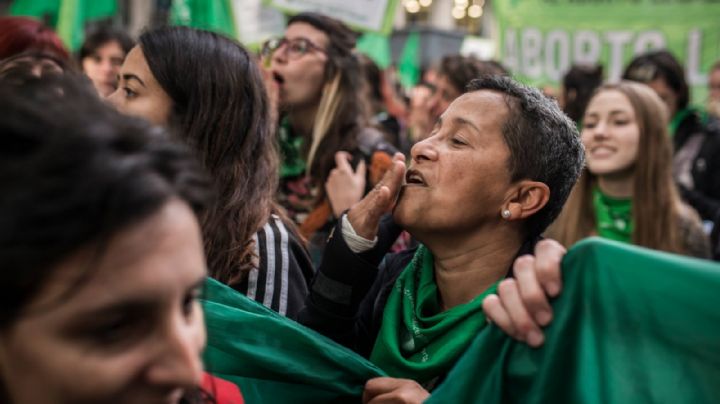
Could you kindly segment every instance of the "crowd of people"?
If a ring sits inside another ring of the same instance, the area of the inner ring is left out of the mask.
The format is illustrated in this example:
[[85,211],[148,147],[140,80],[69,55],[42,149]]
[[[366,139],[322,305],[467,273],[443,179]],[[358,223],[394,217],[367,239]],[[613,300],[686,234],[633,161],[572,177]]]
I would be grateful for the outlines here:
[[557,100],[514,80],[502,64],[459,55],[446,55],[409,94],[403,94],[384,71],[355,49],[357,34],[337,19],[307,11],[290,17],[283,37],[268,39],[257,56],[236,41],[215,33],[186,27],[148,28],[135,42],[123,32],[103,26],[90,34],[74,58],[51,29],[28,17],[0,17],[0,262],[2,266],[0,330],[0,402],[243,402],[238,387],[203,371],[201,355],[207,337],[199,298],[204,280],[209,276],[283,316],[311,328],[370,360],[390,376],[368,380],[361,400],[372,403],[422,402],[440,385],[479,332],[491,323],[534,348],[544,344],[543,328],[553,321],[549,300],[562,292],[560,262],[567,248],[592,235],[663,252],[720,260],[720,71],[718,61],[709,72],[709,99],[705,108],[693,107],[683,67],[668,50],[652,51],[630,61],[620,82],[604,82],[602,66],[574,65],[566,74]]

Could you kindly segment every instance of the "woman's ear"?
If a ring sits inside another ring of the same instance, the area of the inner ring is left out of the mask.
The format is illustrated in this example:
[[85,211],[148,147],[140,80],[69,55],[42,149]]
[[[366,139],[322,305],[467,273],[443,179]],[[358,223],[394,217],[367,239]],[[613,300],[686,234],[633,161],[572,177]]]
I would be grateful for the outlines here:
[[514,185],[513,188],[506,198],[501,210],[501,217],[507,220],[516,220],[525,219],[533,215],[543,208],[547,203],[549,199],[550,193],[549,187],[544,183],[530,180],[523,180]]

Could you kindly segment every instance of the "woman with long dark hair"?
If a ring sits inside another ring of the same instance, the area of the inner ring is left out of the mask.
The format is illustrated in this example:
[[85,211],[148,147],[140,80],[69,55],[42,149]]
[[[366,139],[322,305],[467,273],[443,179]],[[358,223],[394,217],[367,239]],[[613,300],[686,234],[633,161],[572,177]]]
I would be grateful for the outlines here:
[[138,46],[132,49],[121,69],[119,89],[108,98],[123,112],[144,117],[156,124],[170,127],[177,136],[194,150],[214,181],[215,199],[201,221],[210,275],[284,315],[294,317],[303,306],[313,270],[303,246],[290,223],[285,220],[273,201],[277,186],[278,159],[268,100],[259,70],[252,58],[240,44],[214,33],[183,27],[171,27],[146,32],[140,36]]

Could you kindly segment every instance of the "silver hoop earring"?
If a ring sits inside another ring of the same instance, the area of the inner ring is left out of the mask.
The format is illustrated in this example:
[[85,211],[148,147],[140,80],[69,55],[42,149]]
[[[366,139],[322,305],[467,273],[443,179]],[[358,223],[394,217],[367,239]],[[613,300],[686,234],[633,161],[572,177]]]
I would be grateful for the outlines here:
[[511,216],[511,212],[507,209],[506,209],[501,212],[501,216],[505,219],[509,219]]

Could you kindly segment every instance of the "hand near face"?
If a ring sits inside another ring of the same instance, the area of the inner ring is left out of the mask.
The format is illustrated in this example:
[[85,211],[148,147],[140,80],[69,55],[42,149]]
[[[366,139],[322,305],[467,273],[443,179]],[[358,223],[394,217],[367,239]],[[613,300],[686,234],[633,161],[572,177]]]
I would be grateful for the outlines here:
[[346,210],[362,199],[366,183],[366,165],[364,160],[360,161],[355,170],[351,167],[350,162],[352,157],[348,152],[340,151],[335,154],[336,166],[330,173],[325,185],[326,192],[336,218]]
[[258,62],[262,76],[263,81],[268,95],[269,106],[270,110],[270,122],[277,122],[279,114],[279,103],[280,91],[278,83],[273,76],[272,71],[264,67],[261,62]]
[[393,157],[393,164],[378,184],[359,202],[353,206],[348,213],[348,219],[353,228],[358,235],[369,240],[373,240],[377,233],[381,217],[392,210],[401,188],[406,169],[405,164],[405,156],[401,153],[396,153]]
[[362,404],[410,404],[421,403],[431,395],[416,382],[412,380],[382,377],[370,379],[366,384],[362,399]]
[[547,297],[557,297],[562,289],[560,263],[566,252],[565,248],[556,241],[547,239],[541,241],[535,246],[535,256],[527,255],[516,258],[513,267],[514,278],[505,279],[498,285],[498,294],[488,295],[483,302],[483,308],[488,320],[493,322],[505,332],[515,339],[522,341],[533,347],[540,347],[544,342],[544,337],[541,328],[548,325],[552,320],[553,313]]

